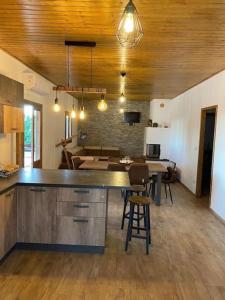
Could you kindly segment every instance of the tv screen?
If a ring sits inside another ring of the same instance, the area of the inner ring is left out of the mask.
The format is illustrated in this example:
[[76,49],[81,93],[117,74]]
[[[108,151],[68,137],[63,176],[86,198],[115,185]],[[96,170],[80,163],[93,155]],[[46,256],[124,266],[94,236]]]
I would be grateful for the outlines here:
[[124,115],[124,121],[127,123],[129,123],[129,125],[133,125],[135,123],[140,123],[140,119],[141,113],[139,112],[125,112]]

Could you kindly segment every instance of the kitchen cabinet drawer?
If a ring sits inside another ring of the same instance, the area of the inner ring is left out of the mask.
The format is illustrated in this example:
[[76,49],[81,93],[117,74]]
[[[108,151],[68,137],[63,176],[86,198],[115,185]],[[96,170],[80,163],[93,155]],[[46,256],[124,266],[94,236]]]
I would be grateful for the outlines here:
[[81,202],[57,202],[57,215],[60,216],[68,216],[87,217],[100,217],[104,218],[106,215],[106,204],[102,202],[102,203]]
[[62,201],[81,202],[106,202],[106,190],[102,189],[97,189],[79,188],[59,188],[58,190],[57,197],[57,201]]
[[57,244],[74,245],[97,246],[104,246],[105,242],[105,218],[89,218],[79,217],[61,216],[57,216],[57,227],[56,240]]

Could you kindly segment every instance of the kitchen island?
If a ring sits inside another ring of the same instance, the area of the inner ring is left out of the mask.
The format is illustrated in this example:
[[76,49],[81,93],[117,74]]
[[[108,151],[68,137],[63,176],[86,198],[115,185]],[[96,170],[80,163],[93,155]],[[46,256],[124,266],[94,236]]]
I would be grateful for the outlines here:
[[0,260],[13,248],[69,251],[95,253],[104,253],[107,227],[108,189],[128,189],[130,185],[127,172],[91,171],[61,170],[21,169],[18,174],[6,179],[0,179]]

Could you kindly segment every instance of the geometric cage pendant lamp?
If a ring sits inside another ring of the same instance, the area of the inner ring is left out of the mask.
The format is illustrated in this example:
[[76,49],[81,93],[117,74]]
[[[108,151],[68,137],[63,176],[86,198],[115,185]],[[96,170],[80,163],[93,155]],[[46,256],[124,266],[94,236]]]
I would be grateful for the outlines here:
[[117,33],[116,35],[119,41],[119,42],[122,47],[131,48],[136,46],[141,39],[143,35],[143,31],[142,26],[140,20],[138,16],[137,10],[135,6],[132,1],[133,0],[130,0],[126,6],[124,10],[123,14],[118,27]]

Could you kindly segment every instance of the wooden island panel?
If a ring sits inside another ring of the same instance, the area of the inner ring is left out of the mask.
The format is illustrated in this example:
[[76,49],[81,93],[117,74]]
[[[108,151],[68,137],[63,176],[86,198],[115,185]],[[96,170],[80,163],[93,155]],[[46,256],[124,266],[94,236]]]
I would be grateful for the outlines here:
[[17,207],[18,215],[18,226],[17,228],[18,242],[29,243],[54,243],[55,239],[56,223],[56,197],[57,189],[48,187],[34,187],[18,187],[17,193],[18,197]]

